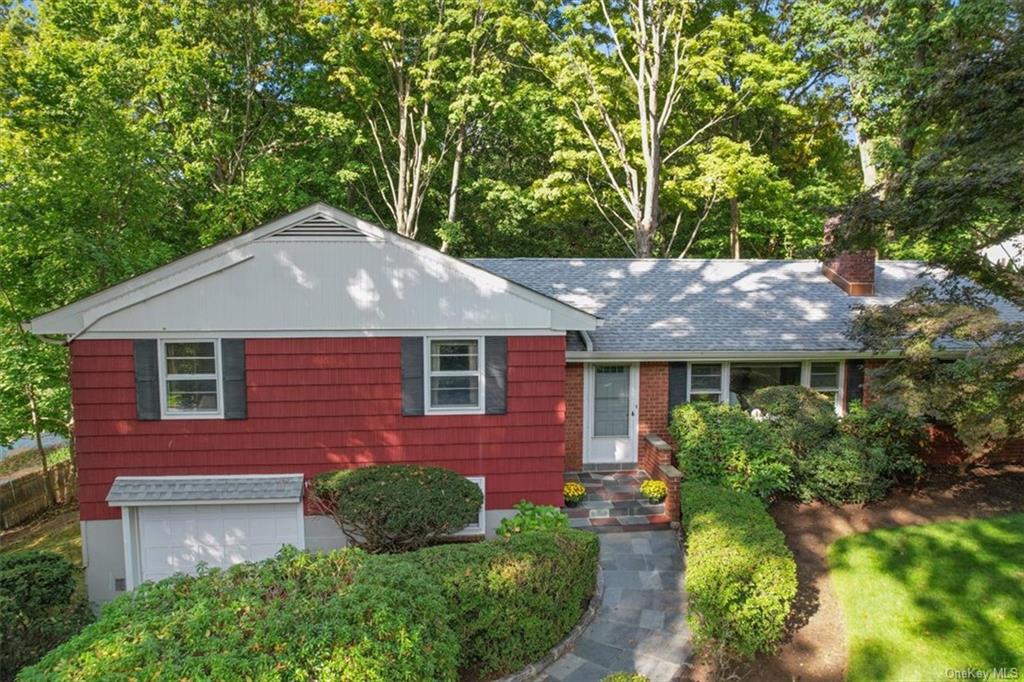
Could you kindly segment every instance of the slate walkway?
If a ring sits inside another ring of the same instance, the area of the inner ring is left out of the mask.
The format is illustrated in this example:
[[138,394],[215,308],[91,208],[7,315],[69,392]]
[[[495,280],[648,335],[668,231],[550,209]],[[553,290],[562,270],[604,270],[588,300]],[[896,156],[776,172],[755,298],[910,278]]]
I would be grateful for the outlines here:
[[665,505],[651,503],[640,492],[640,484],[649,477],[643,471],[630,469],[619,471],[570,472],[565,474],[565,482],[580,482],[587,490],[586,497],[578,507],[562,509],[569,517],[571,527],[591,530],[598,533],[617,532],[648,531],[669,529],[671,520],[665,512]]
[[605,593],[599,613],[577,642],[575,647],[547,668],[538,679],[544,682],[600,682],[606,675],[622,671],[643,673],[653,682],[666,682],[678,679],[691,655],[690,633],[686,625],[686,597],[683,584],[683,559],[675,531],[630,532],[601,535],[600,562],[605,578]]

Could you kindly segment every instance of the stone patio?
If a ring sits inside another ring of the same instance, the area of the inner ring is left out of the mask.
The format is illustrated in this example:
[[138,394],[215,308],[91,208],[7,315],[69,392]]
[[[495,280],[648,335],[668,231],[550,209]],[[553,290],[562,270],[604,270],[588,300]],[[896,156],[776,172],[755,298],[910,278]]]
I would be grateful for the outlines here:
[[670,518],[665,512],[665,504],[651,504],[640,492],[640,484],[649,477],[642,470],[624,470],[620,471],[589,471],[566,473],[565,482],[573,481],[580,482],[587,490],[587,497],[576,507],[567,507],[562,510],[569,516],[571,527],[592,530],[599,533],[662,530],[670,528]]
[[613,672],[638,672],[647,676],[652,682],[668,682],[679,679],[691,655],[691,638],[686,623],[686,595],[684,589],[684,561],[675,531],[646,531],[601,535],[600,557],[605,583],[604,597],[596,618],[586,629],[574,647],[542,672],[538,679],[543,682],[598,682]]

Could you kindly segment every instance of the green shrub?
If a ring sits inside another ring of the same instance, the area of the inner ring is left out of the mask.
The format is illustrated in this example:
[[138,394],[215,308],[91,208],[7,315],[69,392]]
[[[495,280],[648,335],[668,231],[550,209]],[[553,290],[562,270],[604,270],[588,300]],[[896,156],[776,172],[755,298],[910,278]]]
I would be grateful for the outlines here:
[[318,505],[333,517],[350,542],[372,553],[408,551],[433,544],[440,538],[454,534],[477,519],[479,509],[483,501],[479,486],[458,474],[445,468],[408,465],[384,465],[329,472],[316,477],[313,482],[313,492]]
[[803,453],[834,436],[839,424],[833,401],[820,393],[801,386],[773,386],[757,390],[752,396],[750,402],[752,408],[759,409],[773,428],[777,430],[797,457]]
[[525,500],[521,501],[515,505],[516,512],[514,516],[502,519],[496,534],[506,537],[529,531],[548,531],[569,528],[569,517],[554,506],[536,505]]
[[540,658],[576,625],[595,587],[599,543],[596,535],[577,530],[557,530],[553,532],[528,532],[515,535],[507,540],[428,548],[402,557],[414,563],[446,596],[453,627],[461,644],[460,669],[474,678],[513,672]]
[[741,408],[717,403],[690,403],[677,406],[673,411],[670,429],[678,445],[678,463],[684,479],[707,482],[750,493],[766,501],[776,492],[787,489],[790,481],[792,455],[779,433],[766,422],[755,420]]
[[638,673],[622,672],[616,672],[603,678],[601,682],[650,682],[648,677]]
[[760,501],[749,494],[703,483],[687,482],[681,486],[682,518],[687,540],[685,585],[689,602],[689,621],[697,644],[704,647],[713,643],[747,657],[774,650],[783,636],[786,621],[797,591],[796,565],[782,535]]
[[859,402],[852,402],[849,407],[848,413],[839,426],[841,431],[870,446],[882,449],[886,455],[885,473],[895,481],[902,482],[917,480],[924,472],[926,466],[919,455],[927,441],[924,419],[910,415],[906,410],[895,406],[876,403],[865,407]]
[[0,555],[0,666],[0,680],[11,680],[22,667],[35,663],[51,649],[76,634],[92,620],[92,615],[83,597],[78,591],[75,567],[66,559],[56,554],[36,551],[20,551]]
[[888,454],[883,448],[870,446],[858,439],[845,434],[840,434],[812,449],[797,460],[794,491],[802,501],[821,500],[834,505],[849,503],[865,503],[883,498],[896,482]]
[[286,548],[273,560],[205,572],[197,577],[177,576],[155,583],[148,583],[106,605],[101,618],[78,636],[47,655],[39,664],[22,672],[20,680],[163,679],[216,679],[451,680],[457,677],[458,641],[448,624],[447,605],[431,581],[414,566],[391,557],[372,557],[355,548],[313,555]]

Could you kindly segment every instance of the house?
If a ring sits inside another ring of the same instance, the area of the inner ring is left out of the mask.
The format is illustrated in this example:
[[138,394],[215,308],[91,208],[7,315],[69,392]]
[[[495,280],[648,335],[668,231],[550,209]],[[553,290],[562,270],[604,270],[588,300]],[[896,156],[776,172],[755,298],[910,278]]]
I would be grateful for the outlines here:
[[86,582],[92,600],[104,601],[141,582],[195,569],[199,562],[220,566],[272,556],[283,543],[311,549],[338,547],[344,542],[333,521],[306,506],[305,481],[324,470],[394,462],[444,465],[477,482],[485,492],[484,509],[469,533],[490,533],[519,499],[560,506],[565,470],[644,467],[655,476],[672,476],[665,444],[669,406],[686,400],[746,401],[753,389],[770,384],[803,384],[833,396],[838,412],[863,395],[866,355],[844,333],[858,305],[896,300],[930,274],[922,264],[878,261],[868,252],[842,254],[824,265],[816,261],[520,259],[461,261],[323,204],[316,204],[32,320],[30,331],[69,343]]

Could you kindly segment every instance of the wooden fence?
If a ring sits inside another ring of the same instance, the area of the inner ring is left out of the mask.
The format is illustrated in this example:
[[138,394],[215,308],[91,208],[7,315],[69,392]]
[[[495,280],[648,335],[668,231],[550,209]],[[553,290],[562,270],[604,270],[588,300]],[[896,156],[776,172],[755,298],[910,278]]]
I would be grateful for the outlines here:
[[[50,506],[46,491],[43,472],[40,470],[0,483],[0,528],[7,529],[24,522],[45,510]],[[76,497],[77,489],[73,466],[69,460],[50,466],[49,475],[52,482],[57,504],[64,504]]]

